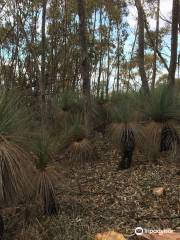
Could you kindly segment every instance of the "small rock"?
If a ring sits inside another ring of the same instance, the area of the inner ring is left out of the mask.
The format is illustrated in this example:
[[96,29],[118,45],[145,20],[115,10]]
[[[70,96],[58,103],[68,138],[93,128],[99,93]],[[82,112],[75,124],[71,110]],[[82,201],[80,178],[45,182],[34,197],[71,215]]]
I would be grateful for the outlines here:
[[164,195],[165,193],[165,189],[162,187],[157,187],[153,189],[153,194],[158,197]]

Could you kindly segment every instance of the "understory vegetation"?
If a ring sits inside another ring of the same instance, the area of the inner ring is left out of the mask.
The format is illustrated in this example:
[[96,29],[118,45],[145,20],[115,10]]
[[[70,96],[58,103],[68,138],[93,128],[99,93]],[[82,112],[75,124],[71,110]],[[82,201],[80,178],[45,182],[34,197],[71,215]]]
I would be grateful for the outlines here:
[[163,229],[170,228],[176,234],[179,224],[179,216],[180,102],[180,56],[179,49],[180,13],[180,4],[179,0],[67,0],[0,0],[0,240],[112,240],[110,235],[114,235],[113,240],[142,240],[134,230],[141,226],[146,229]]
[[[47,111],[51,104],[51,112],[46,111],[46,123],[42,127],[41,122],[33,111],[30,106],[25,107],[24,102],[21,97],[16,93],[12,99],[11,93],[2,92],[0,99],[1,118],[0,125],[1,136],[0,155],[1,153],[0,164],[1,182],[0,189],[1,203],[4,207],[17,206],[20,202],[24,205],[28,205],[30,200],[33,205],[38,206],[40,214],[51,215],[55,215],[59,214],[60,218],[63,210],[59,204],[57,197],[57,190],[61,184],[66,187],[62,179],[61,164],[58,164],[58,155],[65,154],[64,163],[69,165],[69,171],[72,167],[72,175],[74,175],[78,190],[77,194],[83,194],[83,188],[81,185],[81,176],[77,174],[76,167],[82,169],[86,169],[88,164],[94,167],[100,157],[97,150],[97,146],[94,142],[94,134],[100,133],[111,142],[121,157],[116,167],[118,171],[132,167],[135,152],[141,152],[144,157],[144,164],[149,161],[155,162],[160,156],[161,152],[167,151],[173,162],[177,157],[180,132],[179,128],[180,112],[180,94],[175,90],[170,91],[167,86],[162,85],[155,89],[147,95],[141,92],[113,93],[99,105],[98,100],[94,98],[92,102],[93,121],[91,125],[94,129],[89,136],[83,120],[83,108],[84,102],[83,97],[75,93],[67,92],[61,93],[60,97],[49,99],[46,106]],[[63,232],[64,238],[59,238],[64,240],[67,233]],[[79,239],[79,235],[75,238],[76,233],[72,239]],[[57,227],[62,228],[59,224]]]

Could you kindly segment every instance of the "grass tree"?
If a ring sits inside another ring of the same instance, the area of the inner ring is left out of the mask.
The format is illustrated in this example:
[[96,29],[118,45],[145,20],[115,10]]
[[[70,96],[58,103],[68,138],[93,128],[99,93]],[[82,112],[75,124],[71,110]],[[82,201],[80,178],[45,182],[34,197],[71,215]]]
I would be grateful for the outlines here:
[[93,148],[91,142],[88,138],[88,132],[83,123],[83,118],[80,116],[82,115],[76,114],[78,115],[74,115],[68,123],[66,135],[67,143],[68,141],[70,155],[73,162],[78,162],[83,166],[87,160],[92,160],[94,155],[93,150]]
[[58,168],[54,165],[51,164],[52,160],[52,154],[55,149],[57,145],[55,140],[48,135],[49,134],[44,131],[37,136],[35,141],[34,144],[34,151],[37,157],[36,160],[36,166],[38,171],[36,179],[36,196],[37,200],[41,202],[43,206],[44,215],[45,214],[49,215],[56,214],[57,214],[58,210],[57,205],[55,190],[56,184],[58,183],[59,179]]
[[[28,138],[29,140],[31,125],[31,117],[28,110],[23,103],[23,98],[15,93],[7,93],[1,90],[0,97],[0,202],[1,206],[5,206],[9,205],[13,203],[14,204],[20,200],[25,200],[26,197],[29,197],[32,192],[32,185],[30,181],[30,175],[33,171],[32,164],[30,159],[30,155],[24,150],[25,145],[29,145],[24,142],[29,143]],[[1,223],[3,224],[1,215]]]
[[71,90],[63,90],[65,91],[58,94],[50,101],[49,108],[49,117],[51,124],[55,129],[55,131],[60,130],[64,127],[64,122],[69,121],[67,120],[73,116],[73,115],[78,113],[82,113],[83,109],[83,99],[78,93]]
[[140,98],[140,108],[148,122],[146,124],[146,133],[148,137],[147,140],[150,142],[146,145],[150,147],[150,152],[154,152],[156,155],[160,151],[164,151],[173,150],[175,151],[177,146],[179,135],[179,131],[178,122],[180,119],[180,98],[179,93],[174,90],[162,85],[152,91],[149,96],[141,95]]
[[83,116],[78,114],[76,115],[75,115],[66,122],[64,126],[64,133],[63,137],[62,137],[64,141],[62,145],[64,145],[68,151],[70,158],[73,174],[75,174],[76,175],[76,179],[80,194],[82,191],[81,186],[79,180],[79,176],[77,176],[76,173],[75,168],[72,167],[74,166],[79,166],[82,168],[84,168],[87,162],[91,162],[95,159],[95,155],[93,146],[90,139],[89,138],[88,132],[84,125]]
[[15,94],[12,95],[11,93],[7,94],[5,92],[1,92],[0,99],[0,200],[4,202],[9,202],[9,201],[21,198],[25,196],[25,192],[30,191],[29,170],[32,165],[29,156],[26,152],[23,147],[27,147],[29,138],[31,117],[26,107],[22,103],[22,99],[19,95]]
[[83,106],[82,102],[82,98],[78,93],[71,90],[64,90],[64,92],[60,92],[62,93],[56,95],[54,99],[54,103],[56,107],[57,108],[62,111],[67,112],[72,112],[78,110],[82,110]]
[[132,93],[119,93],[119,94],[113,95],[111,99],[112,105],[112,106],[109,113],[111,118],[112,123],[110,127],[111,137],[112,135],[112,140],[118,148],[120,148],[122,155],[122,159],[118,166],[118,170],[122,169],[126,169],[131,167],[133,153],[137,145],[140,144],[143,138],[143,132],[142,127],[138,122],[134,121],[136,113],[135,108],[135,99]]

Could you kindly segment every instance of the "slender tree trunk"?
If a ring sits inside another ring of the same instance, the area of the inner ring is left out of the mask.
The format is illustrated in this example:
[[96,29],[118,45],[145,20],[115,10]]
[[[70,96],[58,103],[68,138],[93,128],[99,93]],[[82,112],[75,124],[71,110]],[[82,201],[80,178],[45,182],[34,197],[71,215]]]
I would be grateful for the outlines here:
[[[100,83],[101,79],[102,67],[102,33],[100,30],[100,50],[99,65],[99,70],[97,82],[97,95],[99,98],[100,92]],[[100,29],[102,26],[102,7],[101,5],[100,12]]]
[[140,75],[142,84],[142,88],[144,92],[148,93],[149,92],[149,88],[146,74],[145,70],[144,53],[144,13],[140,0],[135,0],[135,4],[138,12],[138,23],[139,29],[138,48],[138,53],[139,71]]
[[173,0],[172,17],[171,37],[171,57],[170,62],[169,73],[168,78],[170,87],[175,85],[175,76],[177,60],[177,55],[178,37],[178,28],[179,14],[179,4],[180,6],[179,0]]
[[90,89],[91,86],[90,81],[90,63],[88,55],[88,41],[87,34],[88,36],[87,30],[87,26],[85,8],[85,0],[78,0],[78,5],[79,25],[79,35],[81,50],[81,58],[82,56],[81,63],[81,75],[83,82],[83,93],[85,101],[84,114],[85,125],[89,131],[90,133],[91,129],[91,123],[90,119],[91,111]]
[[[96,24],[97,13],[97,9],[95,7],[94,16],[94,20],[92,34],[93,35],[92,38],[92,47],[94,50],[95,44],[95,38]],[[90,73],[91,71],[90,76],[92,76],[93,72],[97,69],[93,69],[93,58],[91,58],[91,69]]]
[[132,61],[135,47],[137,39],[138,31],[138,25],[136,28],[134,41],[133,42],[131,53],[130,60],[130,64],[128,74],[128,85],[127,83],[128,86],[127,91],[128,91],[130,83],[130,79],[133,79],[132,76],[131,72],[132,68]]
[[[154,49],[154,44],[150,31],[148,27],[147,19],[146,18],[145,14],[144,12],[145,27],[148,37],[149,38],[151,47]],[[169,73],[169,68],[166,62],[166,61],[159,50],[158,49],[157,47],[157,53],[159,57],[164,65],[164,66]]]
[[39,84],[40,88],[40,97],[41,113],[42,127],[45,123],[45,79],[45,67],[46,47],[46,36],[45,32],[46,18],[46,12],[47,0],[43,0],[42,11],[42,21],[41,38],[41,75]]
[[156,20],[156,34],[154,48],[154,54],[153,58],[154,56],[153,68],[152,83],[152,84],[151,88],[154,89],[155,85],[156,78],[157,66],[157,54],[158,44],[159,28],[159,21],[160,5],[160,0],[157,0],[157,5]]
[[111,27],[111,19],[109,23],[108,38],[108,62],[107,71],[106,86],[106,99],[108,97],[109,85],[110,71],[110,41]]
[[63,39],[64,49],[63,47],[64,51],[63,58],[64,58],[63,62],[62,83],[63,90],[64,90],[66,86],[65,86],[68,79],[67,78],[67,0],[64,0],[64,24]]
[[120,27],[118,22],[117,27],[117,88],[116,88],[118,93],[119,90],[119,86],[120,78],[120,30],[119,29]]

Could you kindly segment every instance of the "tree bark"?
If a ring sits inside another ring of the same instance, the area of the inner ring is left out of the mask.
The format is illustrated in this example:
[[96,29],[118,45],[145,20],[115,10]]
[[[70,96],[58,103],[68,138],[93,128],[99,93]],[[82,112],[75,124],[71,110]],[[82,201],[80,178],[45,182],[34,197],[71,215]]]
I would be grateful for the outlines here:
[[119,91],[120,77],[120,29],[119,29],[120,27],[118,22],[117,27],[117,79],[116,84],[117,88],[116,86],[117,92]]
[[109,87],[110,73],[110,45],[111,37],[110,39],[111,34],[110,36],[111,32],[111,19],[109,22],[108,38],[108,52],[107,56],[108,60],[107,58],[108,62],[107,70],[106,85],[106,98],[108,97]]
[[46,19],[46,12],[47,0],[43,0],[42,11],[42,20],[41,37],[41,75],[39,84],[40,88],[40,99],[41,113],[42,127],[45,123],[45,81],[46,83],[45,74],[45,64],[46,52],[46,35],[45,31]]
[[[102,67],[102,60],[103,62],[102,55],[102,51],[103,53],[102,48],[102,33],[100,30],[100,49],[99,64],[98,78],[97,81],[97,97],[99,97],[100,93],[100,83],[101,79]],[[100,12],[100,17],[99,15],[100,20],[99,18],[100,24],[99,22],[100,26],[101,29],[102,25],[102,7],[101,5]]]
[[157,66],[157,56],[158,42],[159,38],[158,40],[159,32],[159,21],[160,5],[160,0],[157,0],[157,5],[156,20],[156,32],[155,37],[156,35],[154,42],[155,40],[154,49],[154,57],[153,68],[152,83],[151,88],[154,89],[155,85],[156,78]]
[[135,4],[138,12],[138,22],[139,30],[138,47],[138,56],[139,72],[141,79],[142,84],[142,88],[145,93],[147,93],[149,92],[149,88],[146,74],[144,64],[145,66],[144,57],[144,21],[144,13],[140,0],[135,0]]
[[91,128],[91,124],[90,117],[91,109],[90,90],[91,85],[90,82],[90,64],[88,54],[88,38],[86,17],[85,8],[85,1],[83,0],[78,0],[78,5],[79,25],[79,36],[81,51],[81,75],[83,82],[83,93],[85,101],[84,111],[84,115],[85,125],[89,131],[90,133]]
[[169,73],[168,78],[169,84],[170,86],[174,86],[175,84],[175,76],[177,60],[177,55],[178,37],[178,31],[179,13],[179,4],[180,6],[179,0],[173,0],[172,15],[172,19],[171,36],[171,56],[169,69]]

